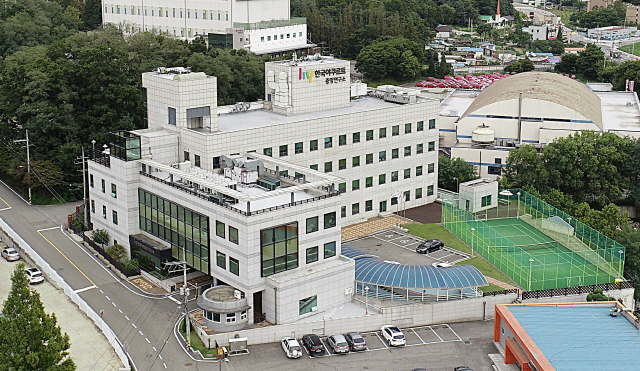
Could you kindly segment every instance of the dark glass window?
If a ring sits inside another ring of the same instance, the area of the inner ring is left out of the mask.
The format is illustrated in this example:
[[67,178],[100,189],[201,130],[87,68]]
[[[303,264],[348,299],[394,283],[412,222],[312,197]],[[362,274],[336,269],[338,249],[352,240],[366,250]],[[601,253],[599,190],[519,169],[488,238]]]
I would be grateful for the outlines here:
[[325,244],[324,245],[324,257],[325,259],[336,255],[336,243],[334,242],[330,242]]
[[306,233],[312,233],[318,231],[318,218],[319,217],[315,216],[306,219]]
[[297,268],[298,266],[298,222],[261,230],[261,248],[262,276],[267,276],[284,271]]
[[306,251],[306,264],[309,264],[318,261],[318,246],[314,246],[316,247],[307,248]]
[[324,229],[326,229],[331,228],[336,226],[336,214],[335,212],[332,212],[324,214]]

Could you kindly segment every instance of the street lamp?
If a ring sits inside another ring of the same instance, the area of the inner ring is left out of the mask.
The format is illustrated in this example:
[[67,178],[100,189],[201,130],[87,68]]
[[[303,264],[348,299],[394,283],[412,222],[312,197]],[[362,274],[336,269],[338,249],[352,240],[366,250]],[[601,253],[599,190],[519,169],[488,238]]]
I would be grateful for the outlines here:
[[366,304],[365,302],[366,308],[366,315],[368,315],[368,297],[369,287],[365,285],[365,289],[364,287],[365,293],[365,298]]
[[474,237],[475,229],[473,226],[471,229],[472,234],[471,247],[472,259],[474,256]]
[[93,140],[91,141],[93,150],[95,150],[95,146],[96,140]]
[[528,291],[531,291],[532,272],[532,264],[534,261],[534,259],[532,258],[529,259],[530,265],[529,280]]
[[517,209],[517,218],[519,218],[519,212],[520,200],[521,192],[518,192],[517,194],[518,198]]
[[622,266],[622,258],[623,250],[620,250],[618,251],[619,255],[619,273],[621,278],[623,277]]

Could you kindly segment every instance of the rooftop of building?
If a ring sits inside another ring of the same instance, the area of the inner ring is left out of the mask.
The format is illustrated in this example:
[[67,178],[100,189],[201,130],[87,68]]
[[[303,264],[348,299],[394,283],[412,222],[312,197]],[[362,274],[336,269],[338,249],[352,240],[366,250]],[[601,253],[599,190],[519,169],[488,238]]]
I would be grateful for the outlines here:
[[296,58],[287,60],[267,62],[273,64],[278,64],[288,66],[300,66],[321,65],[343,63],[349,63],[348,61],[332,57],[333,56],[322,56],[319,54],[311,56],[301,56],[300,58]]
[[205,291],[204,295],[205,295],[208,300],[219,302],[232,302],[240,300],[241,298],[237,297],[236,292],[240,293],[239,291],[230,286],[219,286],[213,287]]
[[472,187],[479,187],[484,186],[488,184],[497,184],[496,180],[482,178],[478,178],[478,179],[473,180],[462,183],[460,183],[460,186]]
[[598,371],[611,369],[623,364],[632,365],[640,365],[640,332],[628,319],[626,314],[613,317],[609,315],[611,303],[601,304],[576,303],[565,305],[552,304],[542,305],[509,305],[505,306],[526,333],[531,340],[556,371]]
[[626,132],[624,131],[636,132],[640,131],[640,110],[637,97],[633,92],[609,91],[611,92],[596,92],[600,99],[601,103],[604,131],[611,131]]

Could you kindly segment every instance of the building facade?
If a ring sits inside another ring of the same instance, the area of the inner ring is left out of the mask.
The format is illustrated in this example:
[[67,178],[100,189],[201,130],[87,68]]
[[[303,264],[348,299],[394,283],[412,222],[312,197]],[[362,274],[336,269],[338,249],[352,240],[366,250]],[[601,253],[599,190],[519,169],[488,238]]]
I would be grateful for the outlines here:
[[216,78],[182,69],[162,70],[143,74],[143,86],[147,93],[148,129],[115,133],[107,152],[93,151],[89,165],[91,218],[95,229],[108,230],[111,244],[121,244],[151,272],[163,274],[162,262],[175,259],[184,260],[190,267],[240,291],[251,309],[247,324],[264,318],[273,323],[285,323],[350,300],[354,283],[354,261],[341,255],[340,226],[436,200],[438,147],[437,100],[422,99],[391,86],[368,93],[349,83],[349,62],[330,58],[311,58],[300,60],[265,63],[265,101],[218,107],[216,101]]

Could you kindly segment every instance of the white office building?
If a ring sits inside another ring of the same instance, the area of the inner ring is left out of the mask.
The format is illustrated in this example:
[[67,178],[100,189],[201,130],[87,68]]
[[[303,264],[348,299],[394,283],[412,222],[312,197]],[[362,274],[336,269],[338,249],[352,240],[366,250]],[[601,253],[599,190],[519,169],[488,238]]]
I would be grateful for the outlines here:
[[270,54],[307,49],[316,45],[308,42],[306,18],[290,17],[290,0],[254,0],[250,1],[230,0],[217,0],[213,1],[195,0],[184,1],[166,0],[145,1],[139,0],[103,0],[103,23],[116,25],[126,33],[132,33],[140,31],[156,31],[170,34],[180,38],[192,39],[198,36],[217,35],[208,41],[218,47],[244,49],[259,54]]
[[[437,116],[438,100],[425,99],[390,85],[368,93],[365,85],[349,83],[349,61],[319,58],[265,63],[265,101],[218,107],[216,101],[216,78],[182,69],[163,69],[143,75],[148,111],[148,129],[113,133],[108,153],[93,152],[89,164],[91,218],[95,229],[105,229],[111,234],[109,244],[120,243],[150,271],[162,274],[162,262],[174,259],[185,260],[190,267],[242,292],[248,306],[247,325],[264,315],[271,323],[286,323],[351,300],[354,283],[354,261],[341,255],[341,225],[433,202],[436,198],[438,142]],[[209,321],[221,320],[221,313],[205,313]]]

